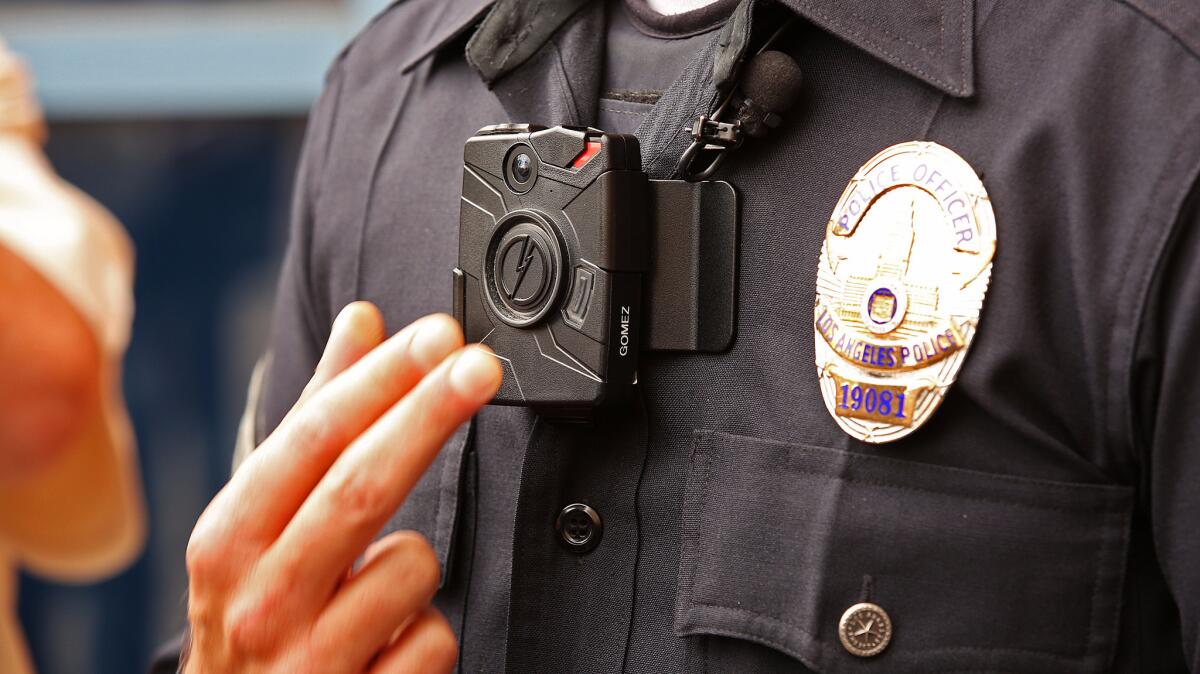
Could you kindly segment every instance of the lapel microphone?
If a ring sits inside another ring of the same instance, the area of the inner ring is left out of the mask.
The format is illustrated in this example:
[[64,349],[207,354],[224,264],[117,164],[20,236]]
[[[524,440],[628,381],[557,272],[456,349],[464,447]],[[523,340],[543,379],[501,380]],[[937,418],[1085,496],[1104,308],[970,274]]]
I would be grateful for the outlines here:
[[[768,48],[787,26],[783,26],[743,67],[735,83],[712,115],[699,117],[687,128],[694,140],[680,158],[675,171],[686,181],[703,181],[713,174],[731,151],[741,146],[746,137],[762,138],[782,123],[783,117],[795,103],[801,91],[803,81],[802,70],[793,58],[784,52]],[[722,119],[732,110],[732,118],[726,122]],[[708,164],[702,163],[708,157]]]
[[745,67],[745,71],[739,84],[743,95],[737,109],[735,121],[745,135],[755,138],[765,137],[770,130],[777,128],[782,121],[782,116],[789,111],[799,97],[803,79],[800,67],[791,56],[776,50],[768,50],[758,53]]

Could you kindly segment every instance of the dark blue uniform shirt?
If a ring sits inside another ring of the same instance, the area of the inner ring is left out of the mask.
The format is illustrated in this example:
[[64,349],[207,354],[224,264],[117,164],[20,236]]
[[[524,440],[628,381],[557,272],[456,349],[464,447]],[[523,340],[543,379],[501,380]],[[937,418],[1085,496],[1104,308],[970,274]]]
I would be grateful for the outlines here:
[[[437,602],[460,636],[462,671],[1125,672],[1200,671],[1200,236],[1196,185],[1200,162],[1200,5],[1188,0],[887,0],[782,0],[802,21],[781,43],[805,72],[801,100],[768,140],[746,144],[716,174],[737,186],[742,202],[735,342],[722,354],[645,354],[640,370],[641,400],[617,423],[589,429],[545,423],[527,409],[489,407],[446,448],[389,528],[415,528],[429,537],[445,566]],[[594,125],[605,63],[605,2],[569,1],[489,4],[475,0],[405,0],[385,11],[336,61],[310,123],[274,327],[259,437],[277,424],[310,377],[340,307],[359,298],[379,304],[392,332],[424,314],[451,309],[450,271],[456,263],[463,143],[481,127],[499,122]],[[982,175],[996,214],[999,246],[976,341],[942,407],[924,427],[900,441],[873,447],[848,438],[824,409],[814,365],[813,302],[818,257],[830,212],[850,178],[875,152],[909,140],[931,140],[955,150]],[[712,64],[723,48],[715,31],[640,124],[644,170],[665,178],[689,139],[682,127],[713,103]],[[861,597],[864,575],[873,578],[872,600],[890,613],[895,629],[889,648],[875,658],[856,658],[838,643],[838,616]],[[603,539],[584,556],[561,545],[554,524],[561,507],[585,502],[603,517]]]

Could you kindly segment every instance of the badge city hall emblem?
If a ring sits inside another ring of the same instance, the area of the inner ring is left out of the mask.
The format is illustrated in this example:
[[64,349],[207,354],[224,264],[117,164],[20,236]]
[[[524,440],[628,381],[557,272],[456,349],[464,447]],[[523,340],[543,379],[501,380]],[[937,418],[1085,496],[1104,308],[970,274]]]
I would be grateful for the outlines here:
[[890,147],[869,160],[851,180],[829,219],[819,264],[815,309],[816,363],[825,404],[842,430],[865,442],[882,443],[905,437],[925,422],[938,407],[958,373],[975,334],[991,273],[996,240],[995,217],[984,187],[968,163],[951,150],[931,142],[907,142]]

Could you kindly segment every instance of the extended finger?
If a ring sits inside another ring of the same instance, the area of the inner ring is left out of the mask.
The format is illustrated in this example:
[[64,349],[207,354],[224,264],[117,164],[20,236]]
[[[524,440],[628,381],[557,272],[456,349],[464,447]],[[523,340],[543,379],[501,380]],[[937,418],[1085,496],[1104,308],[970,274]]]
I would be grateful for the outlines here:
[[262,560],[264,567],[287,578],[301,567],[310,579],[325,579],[324,585],[313,582],[291,593],[292,600],[316,606],[327,598],[346,567],[359,555],[399,506],[452,433],[496,393],[502,375],[496,357],[485,347],[469,346],[441,364],[347,448],[327,473]]
[[347,305],[334,321],[326,347],[312,377],[287,416],[291,416],[324,385],[382,343],[385,337],[385,324],[381,313],[375,305],[369,302],[359,301]]
[[[382,341],[384,328],[382,317],[376,306],[367,302],[355,302],[346,306],[334,321],[326,348],[312,378],[302,393],[299,400],[285,418],[292,416],[303,402],[335,376],[358,360]],[[230,495],[232,488],[227,485],[211,502],[199,520],[190,548],[189,557],[196,557],[205,551],[194,549],[218,538],[225,538],[228,531],[239,527],[239,514],[250,514],[254,509],[233,501]],[[214,545],[209,548],[226,547],[214,552],[214,556],[228,557],[232,551],[225,546]]]
[[397,531],[373,544],[369,560],[342,585],[315,623],[311,635],[314,653],[330,655],[329,661],[348,671],[358,672],[389,642],[396,631],[408,623],[428,605],[436,590],[440,576],[439,564],[432,549],[422,536],[412,531]]
[[345,447],[399,400],[432,368],[462,344],[462,334],[456,322],[446,315],[436,315],[422,319],[393,336],[321,387],[290,417],[244,463],[210,508],[217,508],[214,518],[227,536],[269,544],[282,530]]
[[382,652],[369,670],[367,674],[442,674],[452,672],[458,657],[458,646],[454,633],[445,619],[436,609],[428,608],[410,625]]

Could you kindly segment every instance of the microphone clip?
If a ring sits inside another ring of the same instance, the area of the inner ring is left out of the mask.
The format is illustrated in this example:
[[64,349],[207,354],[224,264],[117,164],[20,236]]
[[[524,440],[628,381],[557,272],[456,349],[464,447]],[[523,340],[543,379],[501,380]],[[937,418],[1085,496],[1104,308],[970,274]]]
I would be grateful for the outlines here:
[[742,127],[741,131],[748,136],[758,138],[766,136],[768,132],[779,127],[783,120],[781,115],[764,107],[751,98],[744,98],[738,107],[737,122]]
[[761,138],[780,125],[783,119],[780,113],[787,110],[796,98],[801,80],[799,67],[791,57],[783,53],[768,50],[798,19],[793,15],[774,31],[747,65],[751,72],[743,83],[742,66],[738,65],[735,76],[724,88],[722,100],[711,113],[697,117],[684,129],[694,139],[678,159],[674,174],[687,181],[694,182],[706,180],[720,167],[731,151],[741,147],[747,137]]
[[694,120],[689,130],[695,142],[704,144],[706,149],[732,149],[740,146],[744,140],[740,121],[722,122],[703,115]]
[[[700,116],[688,127],[683,128],[693,136],[693,141],[681,156],[676,166],[676,174],[686,181],[695,182],[706,180],[717,170],[730,150],[740,147],[744,139],[739,121],[721,122],[706,116]],[[708,151],[714,155],[707,163],[696,163],[701,151]],[[717,116],[722,111],[718,109]]]

